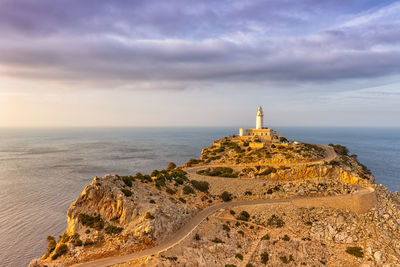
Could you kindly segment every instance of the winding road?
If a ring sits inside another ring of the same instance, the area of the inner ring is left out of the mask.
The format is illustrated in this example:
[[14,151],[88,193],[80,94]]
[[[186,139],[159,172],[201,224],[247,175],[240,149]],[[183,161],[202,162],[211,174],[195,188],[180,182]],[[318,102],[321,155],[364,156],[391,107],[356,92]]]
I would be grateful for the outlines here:
[[[104,267],[118,264],[157,254],[166,250],[178,244],[194,231],[200,223],[201,223],[209,216],[221,209],[224,209],[236,206],[244,206],[262,204],[287,203],[297,200],[303,200],[312,199],[315,197],[295,197],[297,198],[279,199],[267,199],[251,200],[227,202],[220,203],[206,208],[193,217],[181,228],[172,236],[171,236],[161,243],[154,247],[138,252],[121,256],[114,256],[77,264],[72,266],[79,267]],[[321,163],[332,160],[336,157],[336,154],[332,148],[327,146],[323,147],[328,147],[326,158],[312,162],[302,163],[300,164]],[[357,188],[359,189],[356,194],[365,194],[368,190],[364,188]],[[339,197],[341,196],[329,196],[325,198],[332,198]],[[199,168],[198,167],[189,168],[193,171]],[[299,165],[295,163],[292,165]]]

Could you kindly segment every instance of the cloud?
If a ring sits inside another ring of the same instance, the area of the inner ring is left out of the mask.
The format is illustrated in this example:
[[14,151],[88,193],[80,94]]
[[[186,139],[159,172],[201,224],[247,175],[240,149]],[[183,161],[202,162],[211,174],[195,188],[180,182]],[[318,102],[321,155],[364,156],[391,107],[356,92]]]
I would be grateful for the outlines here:
[[[360,1],[342,1],[350,5],[341,5],[336,1],[318,1],[314,0],[290,1],[182,1],[78,1],[46,0],[42,1],[24,0],[2,0],[0,11],[0,32],[3,37],[0,41],[0,76],[41,80],[55,80],[65,83],[90,83],[93,87],[106,85],[111,87],[145,89],[160,86],[167,89],[178,89],[189,88],[197,83],[215,84],[228,82],[265,83],[328,83],[356,79],[371,79],[399,74],[400,66],[400,21],[391,15],[400,6],[396,4],[380,7],[360,5]],[[346,22],[336,23],[344,17],[351,18]]]

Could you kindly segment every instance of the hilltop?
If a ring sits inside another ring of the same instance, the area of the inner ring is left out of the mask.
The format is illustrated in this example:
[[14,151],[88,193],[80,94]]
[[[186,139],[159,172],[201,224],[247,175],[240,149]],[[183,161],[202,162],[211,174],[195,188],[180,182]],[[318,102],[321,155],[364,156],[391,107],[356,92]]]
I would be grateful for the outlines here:
[[142,265],[157,266],[258,266],[265,264],[276,266],[381,266],[385,264],[400,265],[400,197],[380,185],[376,185],[369,169],[358,161],[356,155],[349,155],[347,148],[339,145],[320,145],[295,143],[285,138],[275,142],[261,145],[257,138],[244,139],[234,135],[216,141],[209,147],[203,149],[199,159],[190,159],[183,167],[170,163],[164,170],[156,170],[146,175],[137,173],[130,176],[108,175],[94,178],[67,211],[68,225],[66,231],[57,241],[54,237],[48,237],[49,246],[44,256],[31,262],[30,266],[68,266],[79,263],[83,266],[137,266]]

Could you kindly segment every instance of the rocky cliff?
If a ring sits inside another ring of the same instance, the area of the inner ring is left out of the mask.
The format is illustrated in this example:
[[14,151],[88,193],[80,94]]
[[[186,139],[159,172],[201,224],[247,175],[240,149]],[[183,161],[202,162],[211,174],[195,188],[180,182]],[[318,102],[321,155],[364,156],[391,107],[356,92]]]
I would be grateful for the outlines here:
[[173,235],[204,208],[228,201],[271,200],[265,204],[236,207],[219,211],[204,219],[198,227],[194,227],[185,238],[166,251],[151,254],[119,266],[258,266],[262,265],[285,266],[398,266],[400,262],[400,196],[375,183],[371,172],[342,146],[323,146],[308,144],[292,146],[275,146],[253,149],[236,137],[229,137],[214,142],[213,146],[203,149],[201,159],[191,159],[182,169],[171,163],[165,170],[155,170],[149,175],[137,174],[133,176],[108,175],[102,178],[96,177],[83,191],[67,212],[68,225],[66,232],[57,239],[48,236],[48,250],[42,258],[33,260],[29,266],[64,266],[106,257],[136,253],[161,244]]

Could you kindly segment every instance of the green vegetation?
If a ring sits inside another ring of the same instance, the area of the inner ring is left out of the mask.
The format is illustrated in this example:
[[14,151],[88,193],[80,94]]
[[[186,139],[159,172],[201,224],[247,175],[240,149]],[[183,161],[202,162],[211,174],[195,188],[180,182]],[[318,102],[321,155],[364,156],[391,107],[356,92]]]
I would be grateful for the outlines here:
[[230,192],[225,191],[220,195],[221,199],[225,202],[228,202],[232,200],[232,194],[228,193]]
[[282,240],[286,241],[290,241],[290,238],[286,233],[282,239]]
[[228,167],[217,167],[213,168],[208,168],[204,170],[201,170],[197,171],[197,174],[202,175],[210,176],[214,176],[230,178],[236,178],[238,177],[238,173],[233,171],[233,169]]
[[241,230],[239,230],[238,233],[243,236],[245,235],[243,231]]
[[264,265],[265,264],[269,261],[269,256],[268,252],[264,252],[260,255],[261,259],[261,261]]
[[83,224],[82,225],[92,228],[97,229],[95,230],[100,230],[104,228],[104,223],[103,219],[101,219],[99,215],[95,216],[95,217],[85,214],[82,213],[78,215],[78,221]]
[[176,193],[177,191],[167,187],[166,190],[167,193],[172,195]]
[[250,263],[247,263],[245,267],[253,267],[255,266]]
[[235,258],[237,258],[241,260],[243,260],[243,255],[239,253],[238,252],[235,256]]
[[228,147],[228,148],[233,150],[237,153],[241,153],[243,151],[237,143],[229,141],[225,141],[227,142],[223,142],[222,145]]
[[76,233],[70,237],[70,243],[72,243],[75,247],[78,246],[82,246],[82,242],[79,237],[81,236],[77,233]]
[[56,246],[57,243],[54,237],[52,236],[47,236],[46,241],[47,239],[48,245],[46,253],[43,258],[47,258],[54,250]]
[[60,234],[59,241],[60,242],[65,243],[69,241],[70,239],[69,235],[65,232],[61,235]]
[[269,225],[267,226],[279,228],[283,227],[285,223],[284,222],[282,219],[274,214],[268,219],[267,224]]
[[288,139],[284,137],[280,137],[279,140],[281,142],[288,142]]
[[217,243],[224,243],[222,240],[216,237],[212,240],[212,242]]
[[200,237],[198,233],[196,233],[194,239],[198,241],[199,239],[200,241]]
[[188,167],[190,167],[194,165],[203,162],[200,160],[196,160],[198,159],[191,158],[185,165]]
[[173,261],[177,261],[178,258],[175,256],[171,257],[167,257],[167,259]]
[[208,192],[209,188],[209,183],[205,181],[203,181],[191,180],[191,183],[194,188],[202,192]]
[[167,171],[174,170],[176,168],[176,164],[172,162],[170,162],[167,167],[166,169]]
[[92,240],[88,239],[84,242],[83,246],[84,245],[85,246],[89,246],[94,244],[94,242]]
[[246,211],[241,211],[239,215],[236,219],[244,221],[248,221],[250,217],[250,214]]
[[222,229],[228,232],[230,231],[230,227],[228,225],[224,224],[223,225],[222,227],[224,228]]
[[225,267],[236,267],[236,265],[234,264],[225,264]]
[[346,147],[338,144],[329,144],[329,146],[333,147],[336,153],[340,155],[348,155],[349,151]]
[[132,187],[132,182],[134,179],[134,177],[132,176],[122,176],[122,180],[125,184],[127,186]]
[[292,254],[291,256],[290,254],[288,259],[286,256],[281,256],[279,257],[282,262],[286,264],[291,263],[289,262],[294,261]]
[[233,215],[237,214],[236,213],[234,210],[230,210],[230,214]]
[[113,235],[120,234],[123,230],[123,228],[122,227],[118,227],[111,225],[110,225],[105,228],[105,233],[109,235]]
[[186,194],[195,194],[195,192],[193,188],[191,186],[185,185],[183,189],[183,193]]
[[68,251],[68,246],[66,244],[62,244],[56,248],[55,252],[51,258],[52,260],[56,260],[59,257],[67,253]]
[[154,204],[156,203],[152,198],[149,202],[149,203]]
[[186,203],[186,200],[181,197],[180,196],[179,201],[181,201],[182,203]]
[[130,190],[122,188],[121,191],[122,192],[123,192],[126,197],[128,197],[132,196],[132,192]]
[[346,250],[347,253],[354,256],[359,258],[363,258],[364,256],[364,255],[363,251],[361,247],[347,247]]
[[247,191],[243,194],[248,195],[252,195],[252,192],[251,191]]

